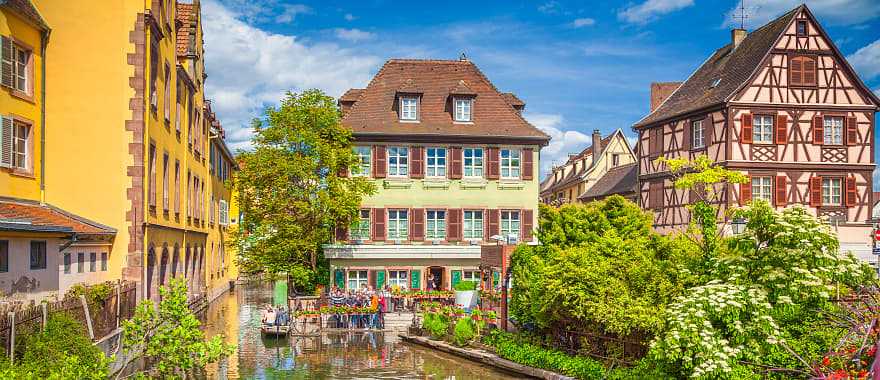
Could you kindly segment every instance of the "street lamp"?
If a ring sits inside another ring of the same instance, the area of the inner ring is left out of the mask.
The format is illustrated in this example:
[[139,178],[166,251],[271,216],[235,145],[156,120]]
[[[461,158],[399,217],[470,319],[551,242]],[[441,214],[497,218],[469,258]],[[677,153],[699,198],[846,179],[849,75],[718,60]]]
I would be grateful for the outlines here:
[[745,229],[746,225],[746,221],[744,218],[738,217],[733,219],[731,223],[732,229],[733,234],[737,235],[743,233]]

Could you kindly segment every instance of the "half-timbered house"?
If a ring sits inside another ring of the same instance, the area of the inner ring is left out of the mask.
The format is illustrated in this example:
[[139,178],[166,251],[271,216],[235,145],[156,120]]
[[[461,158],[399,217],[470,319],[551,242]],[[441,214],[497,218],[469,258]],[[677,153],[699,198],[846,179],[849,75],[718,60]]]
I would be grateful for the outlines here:
[[863,83],[808,8],[802,5],[750,33],[740,29],[732,30],[731,42],[717,50],[682,84],[648,115],[633,126],[638,136],[640,206],[655,211],[654,226],[661,232],[683,227],[689,223],[689,212],[684,206],[692,202],[695,194],[673,188],[669,172],[655,161],[658,156],[692,158],[704,154],[728,168],[742,171],[749,176],[749,183],[719,188],[721,210],[757,199],[765,199],[778,208],[801,203],[818,215],[827,217],[838,233],[842,249],[855,251],[861,255],[869,253],[870,219],[873,202],[872,173],[874,166],[874,123],[880,101]]

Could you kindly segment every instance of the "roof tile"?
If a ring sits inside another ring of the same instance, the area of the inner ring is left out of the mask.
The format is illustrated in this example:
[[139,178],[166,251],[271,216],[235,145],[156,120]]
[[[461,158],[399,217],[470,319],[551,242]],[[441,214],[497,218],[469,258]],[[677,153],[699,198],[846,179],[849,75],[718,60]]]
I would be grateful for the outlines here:
[[24,230],[40,230],[67,231],[85,234],[115,234],[116,230],[112,228],[73,214],[53,206],[33,201],[10,198],[1,198],[0,203],[0,222],[7,226],[19,226]]

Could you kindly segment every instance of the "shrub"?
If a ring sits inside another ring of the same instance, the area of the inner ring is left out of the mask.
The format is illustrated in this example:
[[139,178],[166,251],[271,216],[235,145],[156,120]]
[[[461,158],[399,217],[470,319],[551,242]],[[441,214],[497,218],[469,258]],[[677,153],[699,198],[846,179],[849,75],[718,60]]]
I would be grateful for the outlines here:
[[448,330],[448,323],[445,317],[437,313],[429,312],[425,313],[422,327],[430,334],[432,338],[437,339],[442,339],[446,334]]
[[76,320],[65,314],[52,314],[47,322],[45,331],[39,332],[27,336],[21,341],[23,351],[19,360],[19,364],[15,366],[8,366],[3,370],[18,373],[14,378],[31,378],[36,379],[57,378],[105,379],[108,374],[109,361],[101,350],[92,344],[91,340],[87,337],[84,327]]
[[518,341],[513,335],[495,330],[485,341],[495,348],[496,354],[504,358],[523,365],[545,369],[581,379],[605,379],[606,371],[602,363],[588,358],[571,356],[559,351],[547,349],[530,343]]
[[454,286],[454,290],[459,291],[474,291],[476,288],[476,282],[472,281],[460,281]]
[[75,298],[81,295],[85,295],[89,304],[95,304],[104,302],[113,292],[115,289],[115,283],[108,281],[96,284],[90,286],[83,283],[73,284],[65,294],[64,298]]
[[464,346],[471,342],[474,338],[476,334],[475,333],[472,319],[466,317],[464,318],[459,318],[455,324],[453,332],[453,344],[460,346]]

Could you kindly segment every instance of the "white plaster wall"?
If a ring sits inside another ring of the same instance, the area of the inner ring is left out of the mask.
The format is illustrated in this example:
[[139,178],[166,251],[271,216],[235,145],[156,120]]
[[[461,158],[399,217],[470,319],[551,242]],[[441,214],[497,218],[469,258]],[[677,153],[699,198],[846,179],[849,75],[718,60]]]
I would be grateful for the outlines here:
[[[54,238],[43,239],[11,237],[0,237],[0,239],[9,241],[9,271],[5,273],[0,273],[0,292],[14,299],[37,300],[57,293],[59,288],[58,268],[59,250],[60,239]],[[30,241],[46,241],[46,269],[30,270]]]

